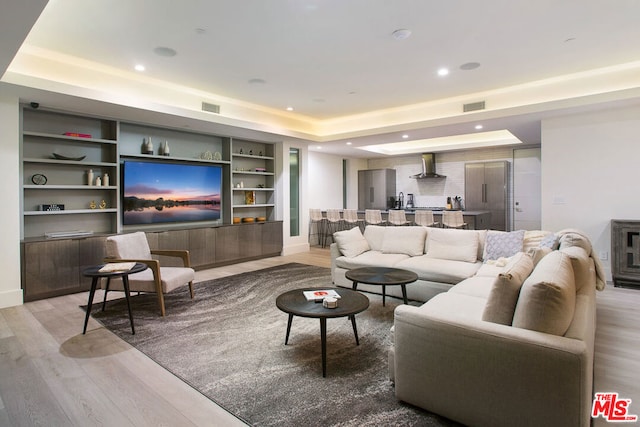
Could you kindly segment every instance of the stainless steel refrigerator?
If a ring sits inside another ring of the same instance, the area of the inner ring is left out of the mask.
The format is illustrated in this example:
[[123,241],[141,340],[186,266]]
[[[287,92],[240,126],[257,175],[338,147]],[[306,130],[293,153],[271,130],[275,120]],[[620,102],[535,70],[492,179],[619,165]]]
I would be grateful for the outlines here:
[[465,195],[464,206],[466,210],[487,210],[491,212],[491,229],[507,231],[509,223],[507,204],[509,181],[508,167],[509,165],[507,161],[491,161],[493,162],[471,163],[465,164]]
[[396,187],[396,171],[393,169],[375,169],[371,170],[358,170],[358,210],[373,209],[385,210],[392,204],[395,199]]

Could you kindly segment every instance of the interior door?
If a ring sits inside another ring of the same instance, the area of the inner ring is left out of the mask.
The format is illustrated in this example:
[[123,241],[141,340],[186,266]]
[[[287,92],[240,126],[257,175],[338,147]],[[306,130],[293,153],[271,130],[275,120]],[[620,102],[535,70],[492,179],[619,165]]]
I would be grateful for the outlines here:
[[514,226],[516,230],[536,230],[541,229],[541,152],[540,148],[528,148],[524,149],[517,149],[513,151],[514,183],[514,203],[513,210]]

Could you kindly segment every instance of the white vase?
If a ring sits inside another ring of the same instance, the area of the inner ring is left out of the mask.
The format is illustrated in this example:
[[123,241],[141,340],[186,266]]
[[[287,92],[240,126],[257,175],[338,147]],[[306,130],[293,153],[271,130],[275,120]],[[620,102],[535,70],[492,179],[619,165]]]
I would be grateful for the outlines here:
[[102,182],[102,186],[109,186],[109,177],[108,173],[106,173],[103,175]]
[[87,171],[87,185],[91,186],[93,185],[94,175],[92,168]]
[[161,145],[160,149],[160,153],[158,154],[165,156],[169,156],[170,154],[170,149],[167,141],[166,141]]

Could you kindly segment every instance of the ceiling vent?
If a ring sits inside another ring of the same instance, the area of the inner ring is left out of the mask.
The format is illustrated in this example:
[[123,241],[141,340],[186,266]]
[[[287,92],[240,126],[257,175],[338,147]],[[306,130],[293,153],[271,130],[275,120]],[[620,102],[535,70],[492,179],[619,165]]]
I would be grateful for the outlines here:
[[220,106],[218,105],[205,102],[202,102],[202,110],[208,112],[214,113],[216,114],[220,114]]
[[485,101],[481,101],[479,102],[464,104],[463,105],[463,112],[469,112],[473,111],[484,110],[485,108]]

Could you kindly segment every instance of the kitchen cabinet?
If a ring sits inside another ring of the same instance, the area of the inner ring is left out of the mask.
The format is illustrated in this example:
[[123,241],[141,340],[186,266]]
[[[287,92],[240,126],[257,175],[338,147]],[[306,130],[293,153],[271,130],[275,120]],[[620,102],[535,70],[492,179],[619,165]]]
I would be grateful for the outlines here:
[[396,196],[396,171],[393,169],[373,169],[369,170],[358,170],[358,210],[374,209],[385,210],[388,208],[393,208],[392,202]]
[[490,229],[506,231],[509,227],[507,203],[507,199],[509,178],[507,161],[491,161],[493,162],[470,163],[465,164],[465,210],[491,211],[491,216]]

